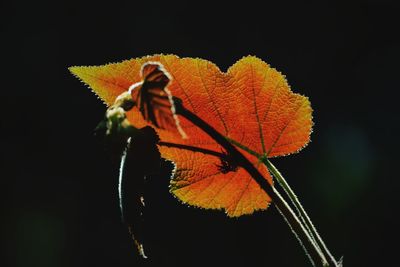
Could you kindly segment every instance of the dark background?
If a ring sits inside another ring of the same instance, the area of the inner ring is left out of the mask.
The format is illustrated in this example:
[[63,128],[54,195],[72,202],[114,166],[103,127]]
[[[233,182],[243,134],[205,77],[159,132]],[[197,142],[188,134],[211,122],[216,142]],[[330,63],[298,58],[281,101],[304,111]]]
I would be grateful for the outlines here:
[[[199,57],[212,61],[225,70],[238,59],[249,54],[258,56],[285,74],[294,91],[310,97],[314,111],[315,126],[310,145],[299,154],[273,160],[294,188],[332,252],[338,257],[344,255],[345,266],[395,266],[399,246],[390,242],[396,240],[399,181],[398,176],[399,127],[398,112],[398,72],[400,59],[398,18],[400,10],[394,6],[395,1],[249,1],[220,3],[203,1],[175,3],[168,1],[69,1],[2,1],[0,5],[1,55],[1,197],[2,209],[0,234],[4,247],[6,266],[141,266],[141,262],[120,220],[117,196],[117,164],[111,162],[101,143],[93,135],[93,129],[103,117],[105,106],[82,84],[66,70],[70,65],[97,65],[157,53],[172,53],[180,56]],[[222,212],[197,209],[182,205],[168,193],[168,176],[152,177],[146,192],[147,253],[151,258],[147,266],[310,266],[297,242],[275,208],[236,219],[229,219]]]

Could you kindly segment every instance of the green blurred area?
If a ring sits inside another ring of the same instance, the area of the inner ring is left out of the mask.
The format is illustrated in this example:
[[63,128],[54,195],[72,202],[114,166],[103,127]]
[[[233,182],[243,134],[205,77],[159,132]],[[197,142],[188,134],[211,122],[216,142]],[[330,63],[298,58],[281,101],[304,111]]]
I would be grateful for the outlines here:
[[319,144],[318,152],[315,156],[315,160],[310,161],[308,165],[308,171],[310,179],[311,191],[316,192],[318,199],[326,205],[325,208],[332,211],[332,214],[337,214],[349,207],[349,203],[359,200],[369,189],[377,166],[374,160],[374,149],[365,132],[361,129],[351,126],[335,125],[325,130],[325,134]]
[[63,252],[66,248],[66,234],[65,223],[60,218],[56,218],[51,214],[46,214],[39,210],[40,211],[31,211],[26,213],[22,213],[18,219],[15,232],[17,241],[16,248],[16,266],[66,266]]

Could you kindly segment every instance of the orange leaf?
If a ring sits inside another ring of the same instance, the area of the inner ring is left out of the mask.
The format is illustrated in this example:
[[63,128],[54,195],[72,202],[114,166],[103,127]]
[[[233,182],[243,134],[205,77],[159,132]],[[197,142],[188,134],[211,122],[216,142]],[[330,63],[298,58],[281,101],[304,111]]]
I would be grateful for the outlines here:
[[[140,70],[143,64],[150,61],[160,62],[168,72],[172,79],[167,88],[173,96],[181,99],[186,109],[190,110],[240,147],[240,151],[253,163],[271,184],[272,180],[264,165],[260,164],[260,157],[275,157],[297,152],[308,143],[312,125],[311,108],[308,99],[291,91],[283,75],[256,57],[246,57],[238,61],[224,74],[212,63],[203,59],[181,58],[171,55],[157,55],[96,67],[71,67],[71,72],[88,84],[109,106],[117,96],[127,90],[133,84],[141,81]],[[171,160],[177,165],[171,184],[171,192],[185,203],[205,208],[225,209],[229,216],[238,216],[251,213],[260,209],[266,209],[270,201],[269,197],[248,174],[244,169],[235,167],[234,162],[224,158],[221,147],[210,137],[184,118],[180,117],[180,125],[189,138],[184,139],[175,131],[160,128],[158,132],[162,141],[160,148],[163,157]],[[128,118],[135,127],[149,125],[140,113],[137,107],[128,113]],[[185,149],[181,146],[190,146]]]

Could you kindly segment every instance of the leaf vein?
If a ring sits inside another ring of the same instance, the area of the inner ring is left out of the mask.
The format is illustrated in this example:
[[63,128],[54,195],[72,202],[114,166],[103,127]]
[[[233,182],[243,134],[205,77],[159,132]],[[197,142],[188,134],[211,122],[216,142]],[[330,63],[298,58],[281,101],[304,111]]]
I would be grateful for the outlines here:
[[[215,111],[216,112],[219,119],[223,125],[225,131],[225,135],[229,134],[228,133],[228,129],[226,123],[221,114],[219,109],[210,93],[208,88],[205,83],[203,76],[200,69],[199,62],[197,62],[197,66],[200,78],[202,82],[203,87],[205,90]],[[214,81],[215,83],[214,87],[216,87],[217,77],[216,76]],[[207,67],[208,69],[208,64]]]
[[297,113],[301,108],[304,104],[302,102],[293,114],[289,119],[286,124],[280,132],[276,139],[275,140],[272,144],[271,147],[268,152],[267,155],[270,153],[277,143],[287,128],[290,123],[292,122],[295,117]]

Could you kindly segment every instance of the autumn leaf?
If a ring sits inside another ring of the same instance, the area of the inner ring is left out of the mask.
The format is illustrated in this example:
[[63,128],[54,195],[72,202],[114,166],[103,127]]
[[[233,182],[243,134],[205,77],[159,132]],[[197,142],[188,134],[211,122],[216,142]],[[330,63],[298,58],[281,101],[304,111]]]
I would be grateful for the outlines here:
[[[171,55],[155,55],[102,66],[82,67],[71,67],[70,71],[91,87],[94,92],[108,105],[112,104],[118,95],[128,90],[132,85],[142,81],[141,68],[147,62],[160,62],[171,77],[168,89],[174,97],[181,99],[185,108],[197,115],[230,140],[258,169],[271,184],[273,180],[260,159],[285,155],[297,152],[309,142],[312,125],[311,108],[307,98],[292,92],[283,75],[258,58],[249,56],[238,61],[224,73],[216,65],[203,59],[181,58]],[[184,140],[179,132],[168,129],[159,129],[158,133],[161,140],[160,151],[163,157],[174,162],[176,167],[171,183],[171,192],[184,202],[198,207],[216,209],[225,209],[228,216],[238,216],[251,213],[257,210],[266,209],[271,200],[246,171],[235,163],[214,140],[183,117],[179,117],[180,126],[188,138]],[[152,124],[145,120],[138,107],[134,107],[127,115],[130,122],[137,128]]]

